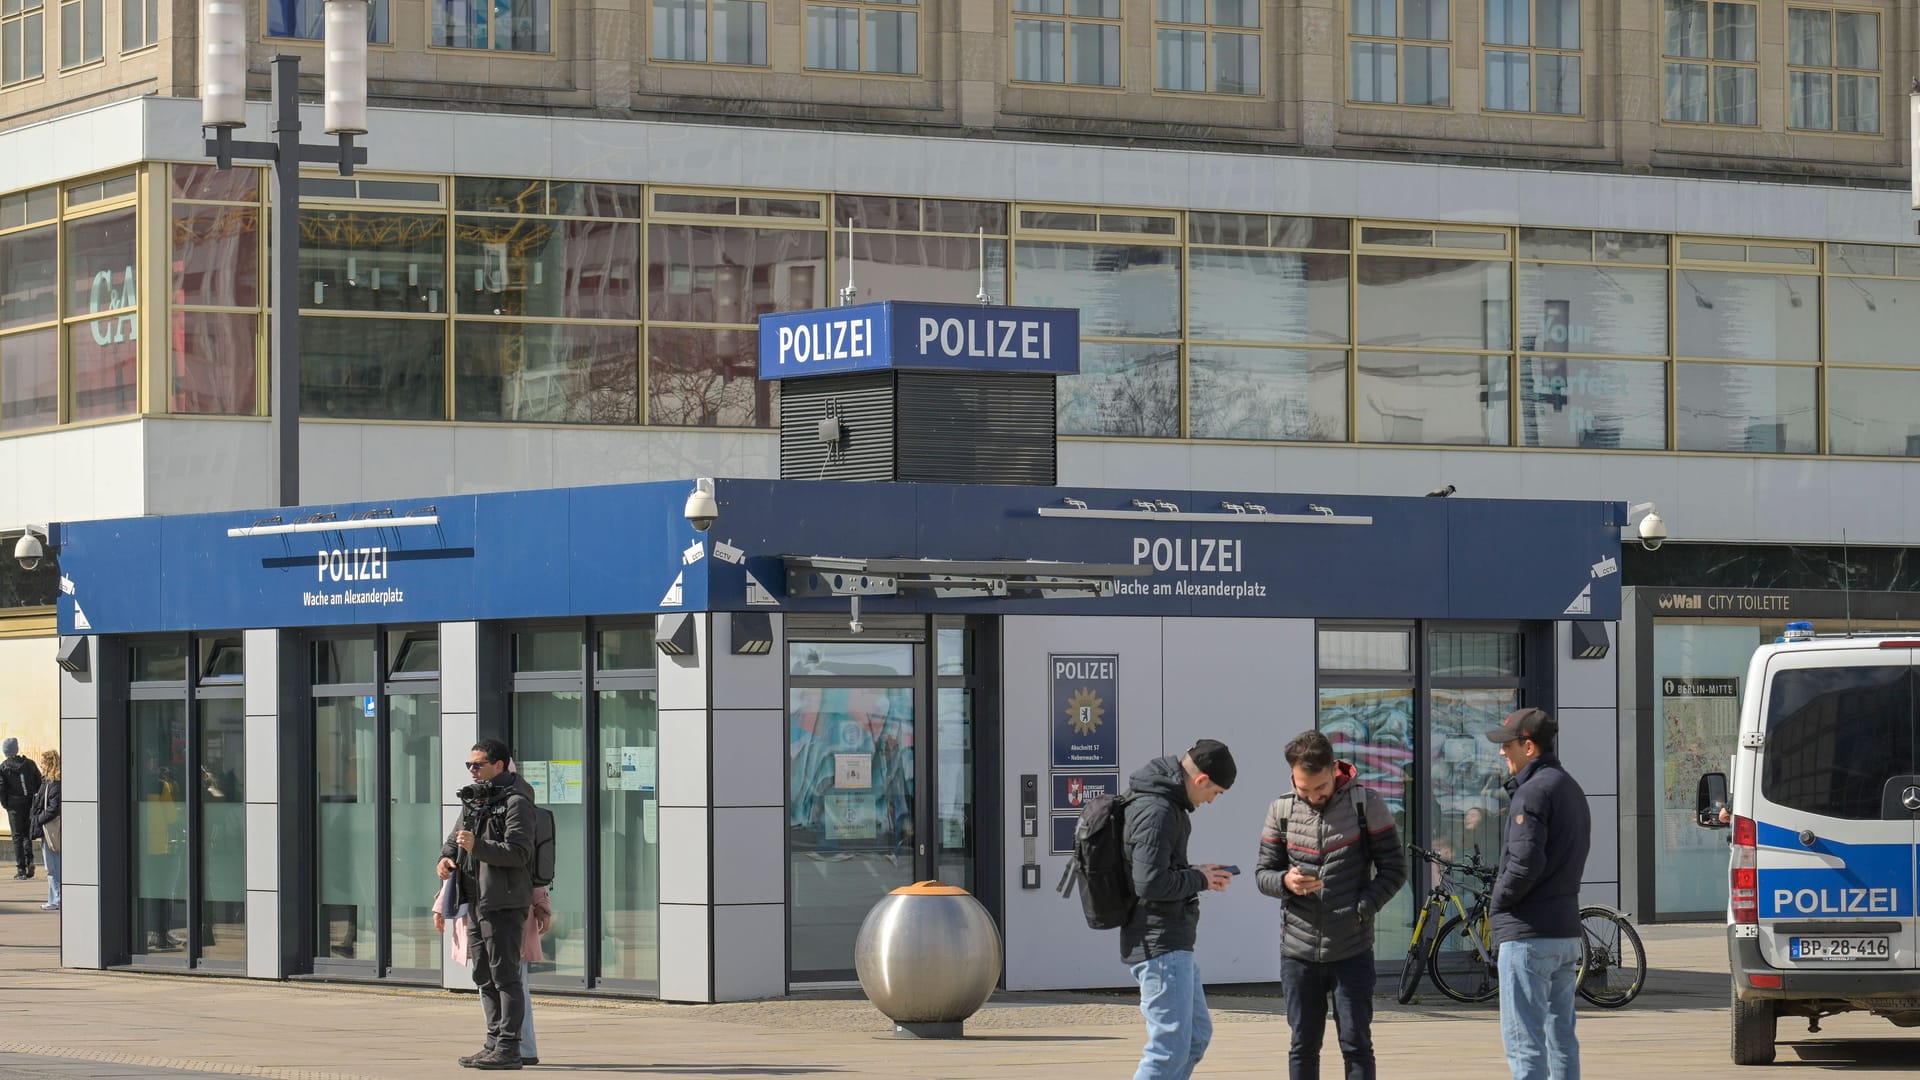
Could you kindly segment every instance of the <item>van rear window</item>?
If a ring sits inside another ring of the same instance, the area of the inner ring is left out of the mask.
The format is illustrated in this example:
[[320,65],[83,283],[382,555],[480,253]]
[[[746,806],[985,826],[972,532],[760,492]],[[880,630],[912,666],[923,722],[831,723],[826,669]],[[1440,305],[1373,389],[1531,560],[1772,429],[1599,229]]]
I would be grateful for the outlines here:
[[1762,776],[1762,793],[1769,803],[1833,818],[1862,820],[1882,818],[1883,792],[1889,779],[1915,773],[1916,679],[1911,666],[1893,665],[1783,670],[1774,675],[1768,700],[1767,739]]

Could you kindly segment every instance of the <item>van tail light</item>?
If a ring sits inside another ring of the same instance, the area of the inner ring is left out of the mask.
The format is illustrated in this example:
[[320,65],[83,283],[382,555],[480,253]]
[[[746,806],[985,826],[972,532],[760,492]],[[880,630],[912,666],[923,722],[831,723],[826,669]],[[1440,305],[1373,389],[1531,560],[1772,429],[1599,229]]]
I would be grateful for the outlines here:
[[1754,820],[1736,815],[1732,821],[1732,853],[1730,865],[1730,893],[1733,922],[1737,924],[1758,924],[1757,851],[1757,827]]
[[1748,978],[1750,986],[1760,989],[1783,989],[1784,983],[1783,976],[1778,974],[1750,974]]

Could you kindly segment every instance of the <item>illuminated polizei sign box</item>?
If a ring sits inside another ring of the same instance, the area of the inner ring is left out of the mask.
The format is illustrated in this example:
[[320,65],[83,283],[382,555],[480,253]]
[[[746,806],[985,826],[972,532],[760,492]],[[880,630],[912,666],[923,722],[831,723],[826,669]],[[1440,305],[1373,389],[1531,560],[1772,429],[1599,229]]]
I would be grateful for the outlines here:
[[982,371],[1069,375],[1079,371],[1079,315],[1078,310],[887,301],[822,310],[761,316],[759,323],[759,371],[762,381],[897,369],[941,371]]

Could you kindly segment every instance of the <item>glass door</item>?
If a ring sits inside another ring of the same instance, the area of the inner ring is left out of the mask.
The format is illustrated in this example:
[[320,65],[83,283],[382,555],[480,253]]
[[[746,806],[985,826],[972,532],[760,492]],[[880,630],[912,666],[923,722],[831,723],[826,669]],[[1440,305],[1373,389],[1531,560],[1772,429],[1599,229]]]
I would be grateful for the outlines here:
[[184,965],[187,955],[188,848],[186,703],[184,697],[172,700],[136,700],[131,703],[134,801],[133,926],[131,953],[147,962],[169,957]]
[[246,780],[244,700],[238,696],[205,697],[195,703],[198,714],[197,763],[199,899],[198,954],[203,966],[244,971],[246,959]]

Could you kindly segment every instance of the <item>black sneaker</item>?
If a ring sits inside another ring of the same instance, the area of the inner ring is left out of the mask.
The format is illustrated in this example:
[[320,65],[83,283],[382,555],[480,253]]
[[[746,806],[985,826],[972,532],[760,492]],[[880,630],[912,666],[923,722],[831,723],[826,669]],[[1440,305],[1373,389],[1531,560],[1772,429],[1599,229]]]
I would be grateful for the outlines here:
[[525,1066],[537,1066],[539,1063],[539,1058],[536,1056],[522,1056],[521,1063]]
[[494,1047],[490,1044],[484,1046],[481,1050],[469,1055],[462,1056],[457,1059],[459,1066],[466,1068],[472,1068],[478,1059],[493,1053]]
[[497,1048],[475,1059],[471,1067],[480,1070],[520,1070],[524,1063],[517,1049]]

